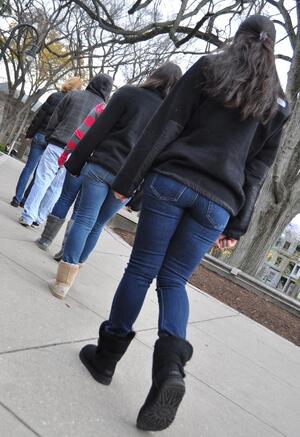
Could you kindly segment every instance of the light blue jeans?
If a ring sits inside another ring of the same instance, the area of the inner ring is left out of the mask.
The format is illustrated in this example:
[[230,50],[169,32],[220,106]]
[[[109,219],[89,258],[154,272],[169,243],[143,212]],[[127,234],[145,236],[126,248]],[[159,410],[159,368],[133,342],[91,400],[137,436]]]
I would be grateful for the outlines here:
[[65,166],[59,169],[58,164],[58,158],[62,152],[62,148],[59,147],[52,144],[49,144],[42,156],[38,165],[34,182],[29,195],[25,203],[22,216],[25,222],[30,225],[34,222],[41,223],[45,220],[60,196],[66,172]]
[[64,249],[63,261],[73,264],[76,264],[85,262],[97,243],[104,225],[129,201],[122,202],[116,199],[110,187],[115,177],[114,175],[97,164],[91,163],[87,163],[82,172],[82,184],[78,207],[76,210],[75,218]]

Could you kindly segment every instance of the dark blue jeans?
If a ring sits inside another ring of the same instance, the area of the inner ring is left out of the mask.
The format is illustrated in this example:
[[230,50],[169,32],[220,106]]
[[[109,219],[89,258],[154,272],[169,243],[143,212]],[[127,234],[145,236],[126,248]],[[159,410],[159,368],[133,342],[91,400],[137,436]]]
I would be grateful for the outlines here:
[[97,164],[91,163],[87,163],[82,172],[83,177],[81,190],[78,207],[75,215],[73,224],[67,239],[64,251],[63,261],[73,264],[84,263],[94,248],[99,238],[104,225],[122,208],[126,202],[121,202],[115,198],[110,187],[113,181],[115,176]]
[[78,207],[79,201],[79,193],[81,189],[83,177],[82,176],[76,177],[67,171],[66,174],[61,194],[52,211],[51,214],[62,219],[66,218],[68,212],[77,197],[74,209],[73,218],[76,213]]
[[230,216],[228,212],[220,206],[212,201],[173,179],[157,174],[152,174],[147,178],[144,189],[143,205],[140,217],[135,241],[129,263],[115,294],[109,319],[108,330],[120,334],[126,334],[131,331],[142,307],[148,288],[155,277],[156,279],[159,308],[159,333],[164,332],[178,337],[185,338],[189,312],[189,305],[185,285],[194,270],[202,259],[204,255],[212,246],[224,229]]
[[16,189],[16,193],[14,199],[19,203],[21,202],[26,186],[31,175],[34,171],[38,164],[47,144],[45,138],[44,134],[38,132],[34,136],[31,143],[30,151],[28,156],[27,161],[22,171],[17,184]]

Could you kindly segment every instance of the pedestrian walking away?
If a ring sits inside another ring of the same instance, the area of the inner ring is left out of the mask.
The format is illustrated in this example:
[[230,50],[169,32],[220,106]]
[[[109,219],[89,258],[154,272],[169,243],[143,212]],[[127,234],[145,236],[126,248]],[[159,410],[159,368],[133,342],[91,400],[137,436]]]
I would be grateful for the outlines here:
[[[78,198],[82,183],[82,176],[76,177],[67,172],[64,182],[61,194],[52,211],[48,216],[45,227],[41,236],[36,242],[39,248],[46,251],[53,241],[65,221],[65,219],[69,210],[77,198],[72,216],[68,224],[63,240],[62,246],[58,253],[54,255],[54,259],[59,260],[61,259],[65,243],[70,230],[73,223],[79,201],[79,196]],[[76,129],[67,144],[63,152],[58,159],[58,166],[62,167],[68,158],[70,153],[74,151],[80,141],[84,136],[87,131],[101,114],[106,106],[102,102],[92,109],[81,125]],[[107,100],[109,97],[107,94]]]
[[62,260],[59,264],[55,282],[50,283],[50,290],[56,297],[61,298],[65,297],[75,279],[81,265],[85,262],[97,243],[102,230],[107,221],[123,207],[126,203],[115,198],[111,190],[111,186],[116,176],[146,125],[170,90],[182,75],[180,68],[175,64],[169,62],[154,71],[140,87],[125,86],[115,93],[103,113],[85,135],[65,165],[68,171],[74,175],[82,174],[83,178],[79,202],[74,221],[66,241]]
[[30,151],[25,165],[19,178],[16,188],[16,192],[11,202],[11,205],[17,207],[22,203],[23,207],[27,197],[24,196],[24,192],[30,177],[36,168],[42,155],[46,148],[47,144],[45,137],[45,132],[49,121],[54,111],[60,102],[65,96],[67,92],[81,87],[81,81],[79,77],[71,78],[63,84],[60,91],[52,93],[37,112],[26,132],[26,138],[31,139]]
[[19,221],[22,225],[27,226],[34,222],[41,223],[45,220],[53,208],[61,193],[62,188],[65,176],[65,167],[59,168],[58,159],[67,143],[74,131],[82,122],[89,112],[93,108],[99,103],[103,103],[112,90],[112,79],[103,73],[94,77],[90,82],[85,90],[81,91],[72,91],[62,100],[54,112],[48,124],[46,131],[46,138],[48,145],[40,161],[36,174],[33,186],[24,206],[24,210]]
[[156,431],[165,429],[172,423],[185,392],[184,365],[192,358],[193,346],[185,339],[189,313],[189,303],[185,288],[186,282],[207,251],[215,244],[221,247],[234,247],[237,241],[247,230],[257,197],[278,149],[282,128],[288,116],[288,109],[277,75],[274,56],[275,26],[267,17],[255,15],[247,18],[240,26],[231,44],[217,54],[201,57],[176,85],[148,125],[112,184],[116,197],[123,201],[131,196],[145,178],[143,201],[136,237],[128,265],[116,291],[109,317],[100,327],[98,345],[87,345],[79,352],[82,362],[97,381],[104,384],[111,382],[116,366],[134,337],[134,324],[139,314],[151,282],[155,279],[159,309],[158,338],[154,347],[151,389],[137,416],[137,427],[143,430]]

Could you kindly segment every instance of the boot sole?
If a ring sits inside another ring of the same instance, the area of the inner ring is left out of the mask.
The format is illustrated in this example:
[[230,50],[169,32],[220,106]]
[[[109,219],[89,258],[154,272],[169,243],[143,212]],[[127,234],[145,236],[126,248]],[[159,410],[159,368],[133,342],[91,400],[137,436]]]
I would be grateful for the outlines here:
[[41,250],[46,251],[47,251],[49,246],[46,246],[42,245],[37,241],[39,240],[35,241],[36,244]]
[[174,420],[179,406],[185,393],[185,385],[171,380],[168,380],[161,388],[158,396],[152,404],[141,408],[140,412],[137,419],[137,428],[146,431],[160,431],[169,427]]
[[53,256],[53,258],[56,262],[60,262],[61,261],[63,257],[57,257]]
[[49,290],[51,291],[52,295],[61,300],[64,300],[65,298],[66,297],[59,294],[56,293],[54,289],[53,289],[51,284],[48,284]]
[[95,380],[103,385],[110,385],[112,378],[106,377],[98,373],[95,369],[86,358],[84,354],[81,349],[79,355],[80,359],[83,364],[87,369]]

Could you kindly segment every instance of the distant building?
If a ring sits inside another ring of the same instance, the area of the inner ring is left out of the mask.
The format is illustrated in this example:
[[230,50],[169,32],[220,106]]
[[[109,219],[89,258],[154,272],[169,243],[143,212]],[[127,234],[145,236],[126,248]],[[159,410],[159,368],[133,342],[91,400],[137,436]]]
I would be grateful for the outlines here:
[[296,225],[290,224],[278,240],[275,245],[270,251],[262,267],[258,273],[258,278],[265,283],[291,297],[300,300],[300,227]]

